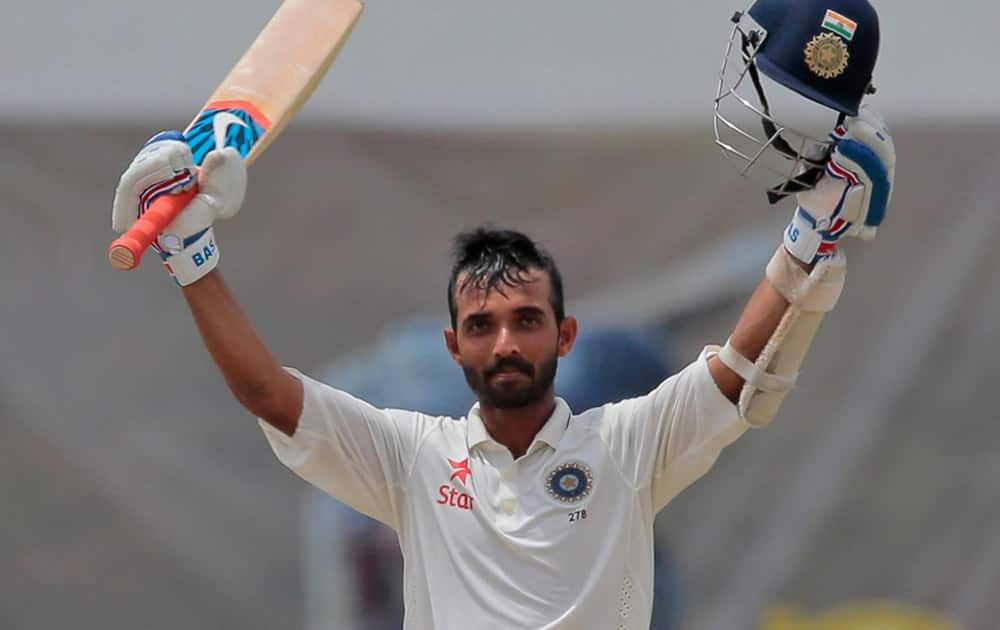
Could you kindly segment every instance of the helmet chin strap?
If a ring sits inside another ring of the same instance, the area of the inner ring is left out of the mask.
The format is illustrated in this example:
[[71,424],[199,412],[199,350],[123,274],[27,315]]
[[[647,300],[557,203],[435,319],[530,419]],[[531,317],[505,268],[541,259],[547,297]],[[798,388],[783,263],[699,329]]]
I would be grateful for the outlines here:
[[[802,173],[776,185],[767,191],[768,202],[775,204],[789,196],[813,188],[825,171],[825,165],[829,157],[828,150],[821,161],[817,161],[801,154],[789,145],[771,119],[770,107],[760,79],[752,50],[760,43],[760,34],[756,31],[751,31],[749,38],[741,29],[742,51],[751,79],[760,101],[765,116],[760,118],[766,136],[771,139],[771,145],[778,151],[793,160],[808,165]],[[837,126],[842,125],[846,117],[842,112],[838,117]]]

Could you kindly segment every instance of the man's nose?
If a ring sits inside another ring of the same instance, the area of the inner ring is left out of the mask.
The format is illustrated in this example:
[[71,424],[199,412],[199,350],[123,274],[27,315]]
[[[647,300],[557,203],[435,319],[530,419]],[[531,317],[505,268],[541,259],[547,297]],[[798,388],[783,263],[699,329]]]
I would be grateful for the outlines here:
[[502,357],[521,354],[519,348],[515,334],[506,326],[502,326],[499,331],[494,348],[494,355],[497,357]]

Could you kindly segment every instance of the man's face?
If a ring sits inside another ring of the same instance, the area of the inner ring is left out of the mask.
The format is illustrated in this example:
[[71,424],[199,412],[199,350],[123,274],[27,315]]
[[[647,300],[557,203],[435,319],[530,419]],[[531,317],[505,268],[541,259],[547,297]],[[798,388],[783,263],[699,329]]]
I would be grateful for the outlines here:
[[[568,354],[576,335],[576,321],[570,317],[565,317],[561,325],[557,325],[550,299],[551,286],[548,273],[532,268],[524,277],[526,281],[514,287],[501,285],[503,293],[495,289],[488,294],[478,287],[470,286],[456,296],[456,330],[448,329],[445,334],[449,350],[464,372],[469,385],[482,403],[500,409],[515,409],[539,402],[552,392],[558,358]],[[461,288],[464,277],[459,276],[457,286]]]

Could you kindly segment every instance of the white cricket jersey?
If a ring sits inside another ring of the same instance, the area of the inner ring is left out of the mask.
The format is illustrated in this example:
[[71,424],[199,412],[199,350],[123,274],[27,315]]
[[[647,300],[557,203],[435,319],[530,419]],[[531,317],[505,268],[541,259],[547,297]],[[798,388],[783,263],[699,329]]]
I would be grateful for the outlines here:
[[645,396],[602,406],[574,416],[561,398],[525,455],[515,461],[508,449],[491,439],[475,405],[464,420],[428,416],[418,412],[380,409],[293,371],[304,383],[304,410],[292,438],[260,421],[276,456],[298,475],[343,502],[397,530],[404,558],[405,629],[427,630],[529,630],[550,629],[647,630],[652,612],[654,516],[678,493],[709,470],[721,451],[749,427],[718,389],[707,367],[708,350],[696,361]]

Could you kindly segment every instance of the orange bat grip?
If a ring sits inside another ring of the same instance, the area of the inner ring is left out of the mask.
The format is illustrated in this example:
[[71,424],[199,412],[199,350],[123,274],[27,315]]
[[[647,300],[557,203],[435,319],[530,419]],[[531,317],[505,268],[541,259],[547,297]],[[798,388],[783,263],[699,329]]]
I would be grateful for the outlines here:
[[110,244],[108,255],[111,265],[117,269],[125,271],[138,267],[143,253],[153,243],[157,237],[183,210],[198,192],[196,184],[190,190],[177,194],[165,194],[156,199],[145,213],[120,237]]

